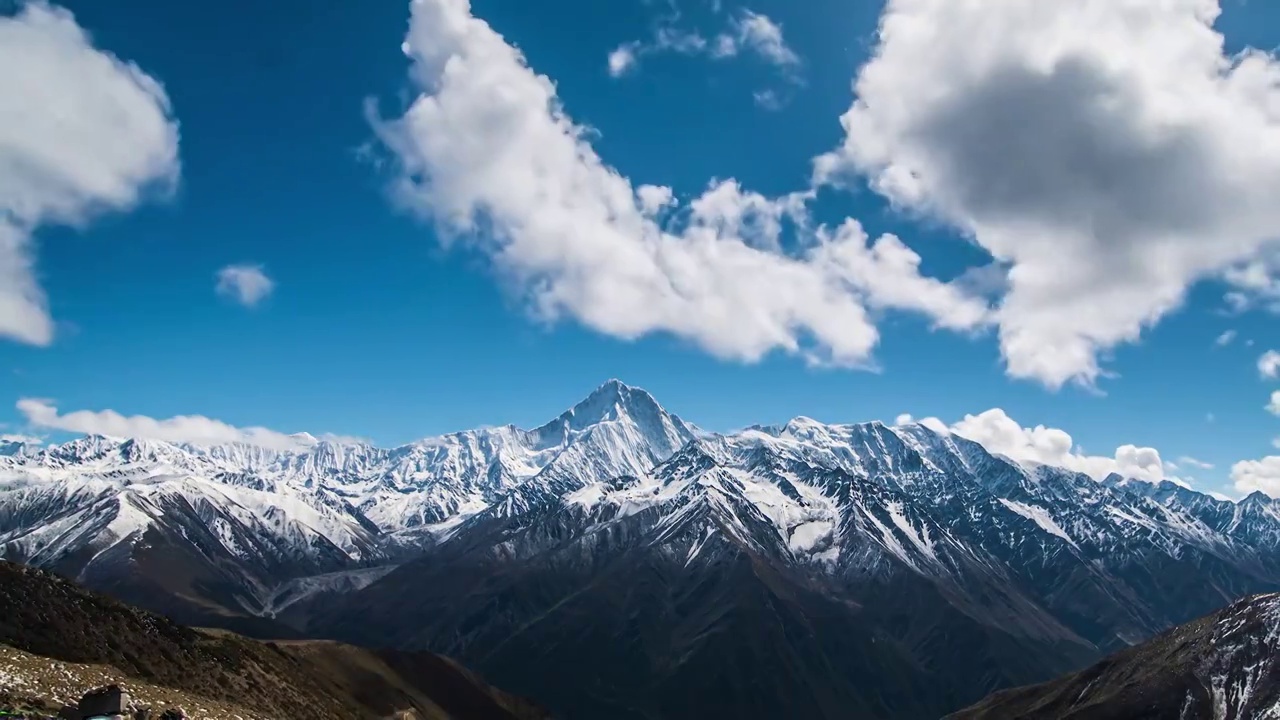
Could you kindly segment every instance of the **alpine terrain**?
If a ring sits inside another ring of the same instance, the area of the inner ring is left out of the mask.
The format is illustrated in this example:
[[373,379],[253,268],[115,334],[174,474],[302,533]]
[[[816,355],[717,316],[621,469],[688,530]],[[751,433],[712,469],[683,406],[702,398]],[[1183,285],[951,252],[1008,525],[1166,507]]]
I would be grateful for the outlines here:
[[707,433],[668,412],[647,392],[612,380],[556,419],[532,431],[508,426],[456,433],[390,449],[297,436],[288,447],[201,447],[93,436],[50,447],[16,444],[0,448],[0,544],[6,557],[76,577],[88,586],[186,621],[279,637],[300,632],[367,645],[450,654],[506,689],[536,698],[569,718],[813,717],[938,718],[999,689],[1047,680],[1254,593],[1280,590],[1280,504],[1259,493],[1233,504],[1166,482],[1152,484],[1114,476],[1101,481],[1062,468],[1020,465],[957,435],[917,425],[825,424],[804,418],[727,434]]
[[1087,669],[1044,684],[999,692],[970,708],[950,716],[954,720],[1001,720],[1005,718],[1099,720],[1134,720],[1166,718],[1212,718],[1216,720],[1274,720],[1280,717],[1280,595],[1271,594],[1244,599],[1208,616],[1166,632],[1139,646],[1120,652]]

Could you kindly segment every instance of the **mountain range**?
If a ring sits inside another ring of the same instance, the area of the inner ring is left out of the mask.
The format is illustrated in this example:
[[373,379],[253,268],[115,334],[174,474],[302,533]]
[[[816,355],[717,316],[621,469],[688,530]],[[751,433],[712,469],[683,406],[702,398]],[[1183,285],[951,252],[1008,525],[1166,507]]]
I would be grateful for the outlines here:
[[1259,493],[1231,503],[1168,482],[1154,484],[1115,476],[1100,481],[1063,468],[1021,465],[962,437],[920,425],[824,424],[805,418],[723,434],[707,432],[668,412],[642,389],[610,380],[561,416],[534,430],[506,426],[456,433],[388,449],[295,436],[291,447],[197,446],[90,436],[52,447],[13,444],[0,448],[0,552],[9,559],[56,570],[92,587],[185,621],[280,637],[303,633],[404,650],[431,650],[455,657],[508,690],[534,697],[571,718],[815,717],[936,718],[1002,688],[1047,680],[1254,593],[1280,590],[1280,503]]

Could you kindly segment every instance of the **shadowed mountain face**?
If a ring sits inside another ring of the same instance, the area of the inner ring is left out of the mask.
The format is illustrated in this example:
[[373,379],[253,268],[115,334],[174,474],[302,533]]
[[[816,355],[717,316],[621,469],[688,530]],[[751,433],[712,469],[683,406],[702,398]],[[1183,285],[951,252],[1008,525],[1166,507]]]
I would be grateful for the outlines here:
[[1036,720],[1153,720],[1172,718],[1183,720],[1262,720],[1280,717],[1280,595],[1265,595],[1242,600],[1220,611],[1164,633],[1146,643],[1115,654],[1086,669],[1046,683],[999,692],[972,706],[949,717],[953,720],[1002,720],[1009,717]]
[[266,717],[347,720],[357,718],[380,719],[402,711],[418,719],[537,720],[549,717],[535,705],[492,688],[451,661],[428,653],[376,652],[326,641],[257,642],[228,632],[196,630],[90,592],[68,580],[45,572],[0,561],[0,645],[54,660],[110,666],[118,674],[112,679],[126,685],[132,681],[183,691],[196,701],[209,700],[231,703]]
[[961,437],[916,425],[828,425],[804,418],[724,435],[704,433],[663,409],[648,393],[612,380],[554,420],[530,431],[508,426],[457,433],[389,449],[301,440],[298,448],[195,447],[91,437],[51,448],[17,447],[0,454],[0,547],[6,557],[67,573],[98,589],[185,620],[272,637],[323,635],[355,643],[445,652],[512,688],[549,702],[572,718],[683,718],[741,701],[740,717],[768,717],[800,708],[811,717],[936,718],[998,689],[1052,678],[1253,593],[1280,591],[1280,504],[1259,494],[1233,504],[1173,485],[1093,478],[1060,468],[1021,466]]
[[[363,610],[343,616],[328,627],[335,635],[414,648],[443,647],[526,693],[538,690],[540,700],[573,718],[878,717],[932,718],[973,698],[966,687],[1006,686],[1042,677],[1084,661],[1091,652],[1066,631],[1033,639],[1001,631],[992,616],[981,622],[955,609],[933,584],[905,574],[871,585],[848,587],[798,574],[769,551],[735,539],[742,529],[726,527],[711,507],[689,510],[679,523],[653,526],[653,517],[632,516],[604,530],[575,537],[569,527],[554,547],[524,562],[507,563],[482,550],[437,556],[411,565],[354,599]],[[416,617],[412,627],[381,619]]]

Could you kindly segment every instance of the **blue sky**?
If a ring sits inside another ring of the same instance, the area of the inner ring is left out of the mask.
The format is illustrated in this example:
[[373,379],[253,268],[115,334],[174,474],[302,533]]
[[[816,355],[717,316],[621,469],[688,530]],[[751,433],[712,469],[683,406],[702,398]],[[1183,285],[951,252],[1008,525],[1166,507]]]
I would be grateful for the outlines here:
[[[880,340],[859,362],[816,365],[782,344],[747,359],[730,311],[726,329],[666,331],[659,320],[629,334],[614,319],[586,321],[582,305],[560,308],[553,320],[536,317],[525,285],[480,240],[448,242],[423,194],[397,199],[391,190],[405,157],[386,141],[406,130],[392,125],[424,88],[400,47],[410,27],[409,3],[224,2],[215,8],[154,0],[64,3],[95,48],[132,63],[162,86],[178,136],[174,183],[131,200],[90,199],[72,228],[52,212],[25,223],[54,334],[47,344],[0,336],[0,419],[12,433],[57,434],[15,406],[23,398],[43,399],[63,413],[107,410],[159,419],[196,414],[235,426],[359,436],[387,445],[482,424],[545,422],[610,376],[647,388],[671,411],[719,431],[803,415],[834,422],[935,416],[948,423],[998,407],[1025,428],[1041,425],[1069,431],[1080,454],[1110,456],[1119,445],[1157,448],[1165,462],[1189,455],[1215,467],[1165,470],[1207,490],[1230,490],[1232,464],[1274,455],[1280,420],[1264,408],[1280,383],[1262,376],[1258,360],[1280,341],[1264,292],[1279,265],[1267,265],[1267,216],[1242,228],[1205,221],[1188,243],[1222,243],[1234,232],[1245,249],[1198,265],[1182,299],[1157,308],[1137,339],[1103,342],[1095,349],[1102,374],[1055,379],[1058,368],[1012,373],[995,325],[979,323],[960,332],[936,327],[941,310],[915,311],[898,301],[865,302]],[[469,12],[523,52],[532,71],[552,79],[559,101],[602,160],[634,183],[669,187],[684,207],[718,178],[773,198],[817,188],[807,207],[814,224],[857,218],[870,238],[893,232],[920,257],[919,275],[945,282],[988,263],[1008,226],[982,214],[992,203],[938,185],[930,190],[936,212],[874,184],[885,165],[865,143],[836,158],[844,180],[814,183],[814,158],[850,145],[840,120],[855,98],[851,83],[876,49],[880,3],[680,2],[474,0]],[[1266,5],[1227,3],[1218,25],[1230,52],[1280,43],[1280,16]],[[231,265],[261,266],[271,290],[250,306],[216,290],[218,270]],[[779,63],[759,37],[740,32],[747,10],[767,19],[799,62]],[[608,54],[632,42],[639,61],[619,78],[609,73]],[[662,47],[659,27],[671,38],[703,38],[702,49]],[[794,334],[802,346],[823,346],[822,332],[801,328]],[[1041,301],[1026,312],[1041,328],[1054,322]],[[1098,246],[1108,253],[1139,230],[1128,229]],[[1234,308],[1223,296],[1248,291],[1247,308]],[[1089,315],[1089,305],[1064,304],[1071,316]],[[713,49],[721,34],[733,41],[732,53]],[[418,42],[440,39],[440,28],[424,28]],[[1029,268],[1046,258],[1012,252]],[[889,110],[867,116],[888,128]],[[908,156],[906,134],[890,150]],[[370,98],[383,120],[369,121]],[[1239,280],[1249,268],[1263,283]],[[996,28],[994,14],[974,27]]]

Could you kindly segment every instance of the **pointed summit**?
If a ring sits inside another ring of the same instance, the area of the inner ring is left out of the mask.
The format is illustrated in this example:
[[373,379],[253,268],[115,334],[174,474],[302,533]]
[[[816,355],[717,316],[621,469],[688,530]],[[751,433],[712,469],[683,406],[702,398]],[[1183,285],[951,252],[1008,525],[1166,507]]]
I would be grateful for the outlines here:
[[0,457],[11,456],[15,456],[23,452],[29,447],[35,447],[30,443],[26,442],[25,440],[12,438],[0,438]]
[[569,430],[580,431],[603,422],[615,421],[627,418],[640,421],[644,418],[654,418],[663,416],[668,414],[649,393],[642,389],[630,386],[617,379],[610,379],[593,391],[589,396],[561,415],[558,421],[563,421]]
[[647,392],[612,378],[600,386],[586,398],[554,420],[532,431],[538,448],[565,447],[555,464],[567,467],[580,464],[575,471],[580,474],[608,476],[646,472],[696,437],[696,433],[678,417],[668,412]]
[[1270,504],[1274,501],[1270,496],[1260,491],[1255,491],[1239,501],[1241,506],[1265,506]]
[[1110,488],[1116,488],[1124,486],[1129,481],[1118,473],[1111,472],[1099,482],[1104,486]]

